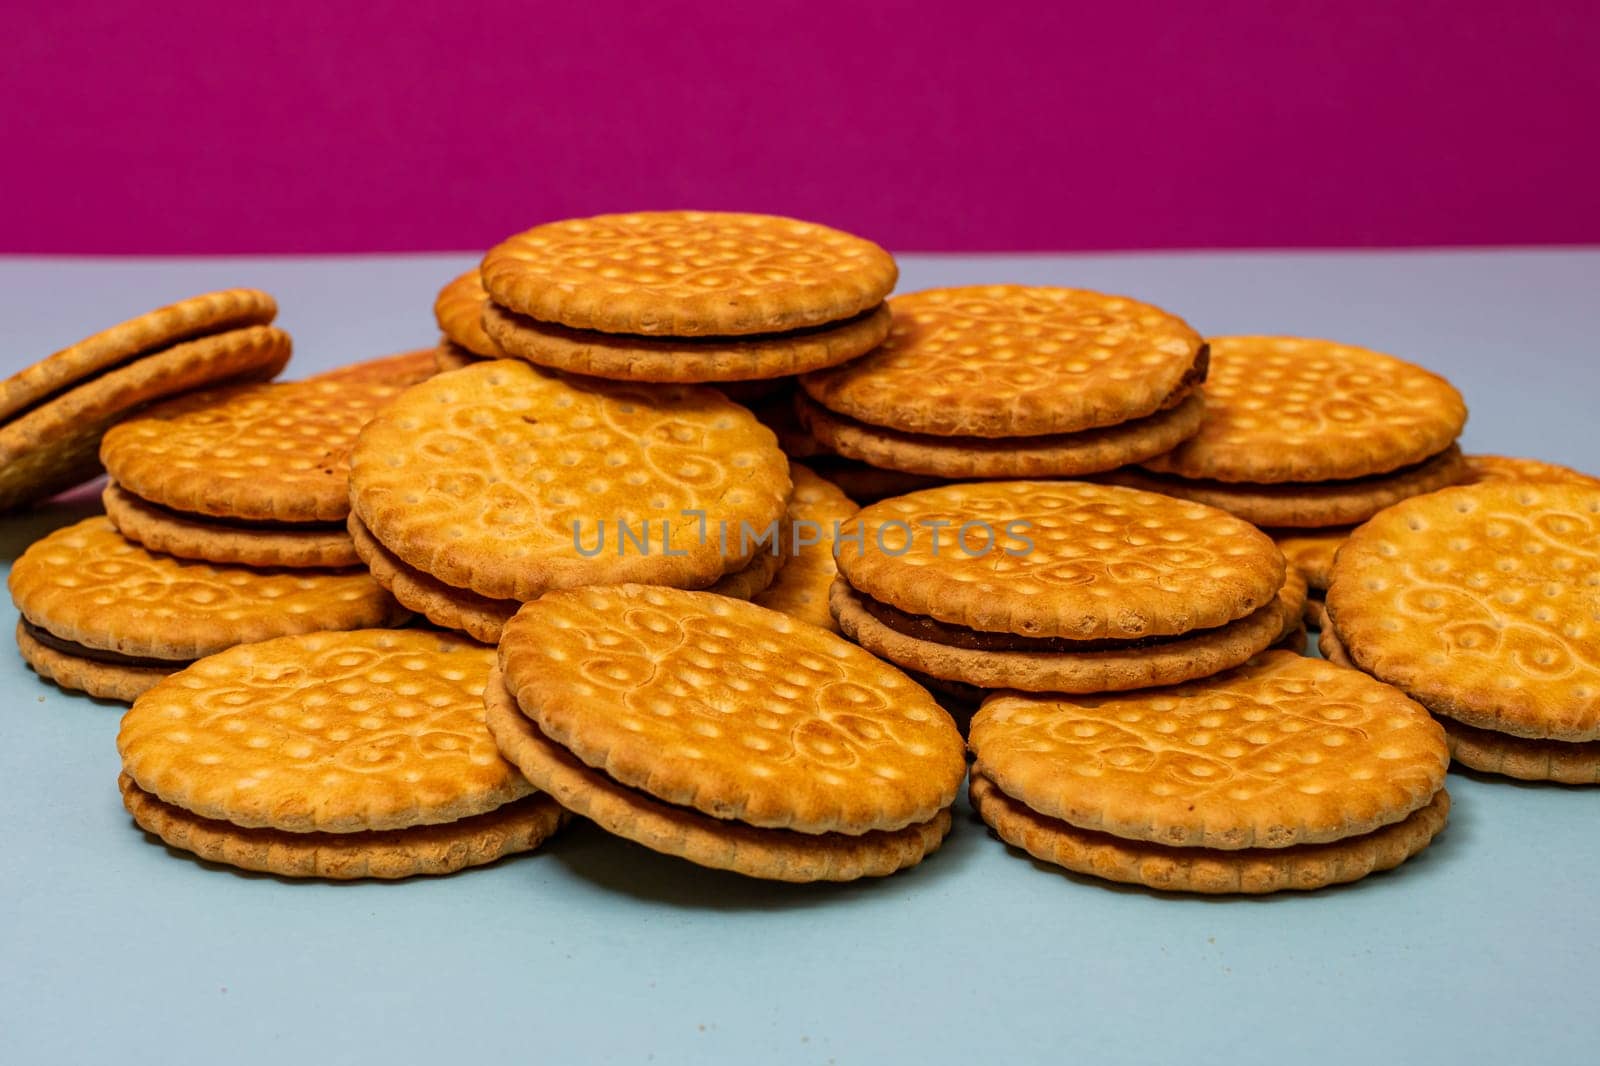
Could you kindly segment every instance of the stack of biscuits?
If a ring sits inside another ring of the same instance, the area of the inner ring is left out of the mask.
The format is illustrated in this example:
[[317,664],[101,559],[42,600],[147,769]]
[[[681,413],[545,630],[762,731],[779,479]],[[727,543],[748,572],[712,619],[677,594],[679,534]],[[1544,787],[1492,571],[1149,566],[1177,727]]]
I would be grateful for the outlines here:
[[1466,473],[1456,442],[1468,415],[1460,394],[1445,379],[1404,361],[1362,348],[1323,340],[1268,336],[1210,337],[1211,367],[1206,389],[1207,411],[1198,433],[1169,452],[1110,475],[1117,483],[1210,504],[1270,530],[1313,589],[1307,622],[1321,624],[1320,595],[1327,587],[1334,554],[1352,529],[1395,501],[1456,484]]
[[1072,693],[1117,691],[1190,681],[1234,667],[1293,633],[1299,625],[1305,588],[1270,538],[1243,520],[1207,506],[1131,489],[1076,482],[997,481],[947,485],[864,507],[840,534],[831,604],[843,632],[875,653],[919,675],[952,696],[980,697],[989,690]]
[[223,382],[269,380],[283,369],[290,355],[289,335],[270,325],[278,308],[270,295],[253,289],[230,289],[187,299],[114,326],[70,346],[0,382],[0,511],[8,511],[88,480],[99,472],[98,447],[110,425],[153,400]]
[[[107,513],[59,529],[32,545],[10,570],[9,587],[20,614],[16,637],[24,658],[41,675],[98,697],[127,702],[195,660],[239,644],[299,633],[400,624],[409,616],[362,568],[344,531],[348,447],[361,423],[402,391],[398,385],[338,377],[304,382],[239,384],[192,392],[137,411],[119,410],[116,425],[97,427],[97,461],[112,474],[102,496]],[[153,338],[189,337],[105,377],[171,360],[234,371],[229,378],[269,376],[285,365],[289,337],[272,327],[237,323],[271,317],[272,299],[253,290],[232,290],[174,305],[76,345],[51,360],[107,351],[117,337],[122,350],[149,348]],[[415,367],[364,369],[360,375],[407,376]],[[196,330],[234,324],[232,331],[194,336]],[[186,383],[203,385],[209,378],[198,372]]]
[[1352,533],[1333,564],[1322,645],[1328,659],[1349,664],[1403,691],[1435,714],[1442,723],[1456,761],[1472,769],[1524,779],[1600,784],[1600,481],[1488,480],[1410,499],[1387,509]]
[[[826,227],[772,216],[660,211],[548,223],[507,239],[438,294],[439,347],[271,384],[289,353],[269,296],[241,289],[186,301],[85,341],[0,385],[0,507],[107,470],[103,514],[49,534],[17,560],[10,577],[24,659],[61,685],[132,703],[119,736],[122,799],[137,823],[173,847],[248,870],[334,879],[446,873],[535,848],[575,813],[623,840],[707,867],[781,881],[849,880],[906,871],[942,845],[971,752],[970,801],[1002,841],[1076,873],[1177,892],[1248,893],[1316,889],[1396,866],[1428,845],[1448,819],[1448,762],[1523,778],[1599,783],[1600,480],[1532,461],[1459,454],[1466,407],[1444,380],[1392,357],[1323,340],[1202,336],[1158,306],[1080,289],[991,284],[891,296],[898,268],[877,244]],[[1274,649],[1304,649],[1303,616],[1322,623],[1326,663]],[[970,718],[970,742],[935,697]],[[792,458],[851,480],[849,493]]]
[[802,376],[798,410],[802,424],[821,445],[842,456],[901,474],[945,479],[1078,477],[1151,458],[1171,449],[1198,431],[1205,406],[1199,389],[1207,374],[1207,351],[1199,335],[1177,316],[1136,300],[1081,290],[1032,286],[997,285],[927,290],[892,299],[894,324],[888,339],[865,358]]

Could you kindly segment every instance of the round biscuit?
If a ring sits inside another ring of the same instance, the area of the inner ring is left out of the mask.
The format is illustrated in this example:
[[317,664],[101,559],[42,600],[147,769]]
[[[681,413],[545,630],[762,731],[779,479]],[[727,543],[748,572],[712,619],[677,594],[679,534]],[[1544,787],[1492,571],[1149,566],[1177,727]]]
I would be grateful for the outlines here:
[[748,603],[700,592],[636,585],[551,592],[522,608],[505,628],[500,644],[500,665],[518,704],[548,738],[624,786],[650,793],[656,799],[762,828],[814,833],[896,830],[932,819],[952,802],[966,766],[959,734],[946,712],[901,672],[834,634]]
[[970,737],[976,772],[1036,812],[1083,829],[1164,845],[1229,850],[1323,843],[1361,835],[1400,820],[1425,805],[1443,785],[1449,759],[1443,731],[1425,709],[1398,691],[1361,674],[1287,652],[1270,651],[1235,670],[1187,685],[1122,695],[1074,697],[1001,693],[988,698],[972,722]]
[[1423,461],[1452,445],[1464,426],[1468,411],[1459,392],[1440,376],[1388,355],[1326,340],[1270,336],[1209,337],[1210,366],[1206,384],[1207,413],[1199,432],[1165,455],[1144,463],[1151,471],[1187,478],[1260,484],[1320,482],[1382,474]]
[[854,835],[841,833],[806,834],[784,829],[763,829],[660,802],[641,791],[625,788],[548,739],[518,708],[503,684],[492,678],[486,697],[487,724],[505,754],[523,774],[573,812],[594,822],[606,832],[700,865],[757,878],[790,882],[845,881],[889,875],[914,865],[939,848],[952,825],[948,807],[925,822],[890,831],[876,830]]
[[110,481],[101,494],[106,515],[122,536],[154,552],[207,562],[269,568],[342,568],[358,566],[361,562],[347,533],[340,529],[246,528],[207,522],[153,506]]
[[248,828],[271,828],[293,833],[341,833],[399,829],[454,821],[485,813],[532,792],[526,781],[502,759],[483,723],[483,692],[496,655],[492,649],[449,633],[413,629],[314,633],[239,646],[200,660],[142,694],[123,718],[117,741],[125,773],[144,791],[191,814]]
[[[701,588],[749,564],[757,548],[740,530],[762,531],[781,520],[792,488],[785,459],[771,433],[748,412],[710,388],[667,385],[651,386],[562,377],[517,360],[496,360],[442,374],[409,389],[362,429],[351,458],[350,506],[374,536],[399,559],[447,584],[495,599],[533,600],[551,588],[633,581]],[[650,547],[621,541],[621,523],[635,533],[646,527]],[[670,533],[670,553],[663,546],[663,531]]]
[[1002,840],[1039,860],[1082,875],[1164,891],[1215,895],[1307,891],[1355,881],[1373,873],[1391,869],[1422,851],[1445,827],[1450,807],[1450,796],[1442,788],[1426,806],[1400,822],[1385,826],[1367,835],[1328,843],[1229,852],[1197,848],[1173,848],[1087,831],[1041,815],[1011,799],[989,780],[975,774],[968,789],[974,809]]
[[1150,416],[1168,405],[1194,373],[1203,341],[1183,320],[1156,307],[1127,298],[1074,289],[1013,285],[991,285],[926,290],[897,297],[890,302],[895,317],[890,336],[879,348],[856,362],[802,376],[801,386],[822,407],[857,421],[912,434],[977,437],[1026,437],[1073,433]]
[[836,551],[838,570],[856,591],[909,613],[982,631],[1083,640],[1167,636],[1220,626],[1251,614],[1272,600],[1284,584],[1285,562],[1271,539],[1246,522],[1209,507],[1119,487],[1074,482],[1008,481],[953,484],[919,491],[864,507],[842,532]]
[[776,333],[819,326],[853,317],[879,305],[893,288],[899,273],[891,255],[870,241],[821,225],[775,216],[718,212],[668,211],[607,215],[548,223],[509,238],[486,253],[480,275],[491,300],[515,312],[572,328],[650,336],[695,337]]
[[1346,652],[1361,669],[1401,689],[1433,711],[1475,727],[1527,738],[1576,742],[1600,740],[1600,486],[1551,482],[1487,482],[1417,497],[1390,508],[1355,531],[1338,553],[1326,607]]

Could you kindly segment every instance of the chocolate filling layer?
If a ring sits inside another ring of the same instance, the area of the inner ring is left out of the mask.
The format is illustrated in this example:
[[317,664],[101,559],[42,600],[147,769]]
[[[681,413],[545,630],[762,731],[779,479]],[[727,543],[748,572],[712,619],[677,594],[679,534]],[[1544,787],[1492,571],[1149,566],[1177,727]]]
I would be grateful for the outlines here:
[[127,655],[110,650],[93,648],[60,637],[24,618],[22,622],[25,632],[40,645],[63,654],[107,665],[140,668],[151,668],[176,671],[189,665],[194,660],[173,660]]
[[1086,653],[1091,652],[1136,650],[1194,638],[1209,631],[1205,629],[1193,630],[1182,634],[1124,639],[1090,639],[1082,640],[1054,637],[1029,637],[1012,634],[982,631],[942,622],[930,617],[914,615],[872,598],[856,588],[855,593],[865,610],[877,621],[895,631],[919,640],[967,650],[1002,652]]

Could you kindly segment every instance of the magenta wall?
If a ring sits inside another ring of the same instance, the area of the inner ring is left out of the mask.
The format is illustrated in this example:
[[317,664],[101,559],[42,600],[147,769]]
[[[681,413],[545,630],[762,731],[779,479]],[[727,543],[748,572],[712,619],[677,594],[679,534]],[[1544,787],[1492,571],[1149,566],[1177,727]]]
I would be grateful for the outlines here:
[[542,219],[634,207],[703,206],[784,212],[853,228],[899,250],[1600,243],[1600,5],[1591,2],[1130,0],[1112,4],[749,2],[377,4],[363,10],[310,0],[251,5],[194,4],[184,15],[150,15],[158,5],[55,0],[13,7],[7,19],[0,120],[8,162],[0,179],[0,252],[338,252],[477,248]]

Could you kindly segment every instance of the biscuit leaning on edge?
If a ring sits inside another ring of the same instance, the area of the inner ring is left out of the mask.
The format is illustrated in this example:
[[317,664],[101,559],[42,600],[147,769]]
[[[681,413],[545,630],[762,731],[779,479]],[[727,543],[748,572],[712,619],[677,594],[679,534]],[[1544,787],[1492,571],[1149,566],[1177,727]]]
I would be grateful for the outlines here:
[[951,825],[950,807],[966,769],[960,734],[946,712],[904,674],[829,632],[763,608],[707,593],[629,585],[553,592],[523,607],[507,627],[499,648],[501,672],[486,690],[488,724],[503,752],[538,787],[609,832],[704,866],[782,881],[848,880],[889,874],[915,864],[939,846]]

